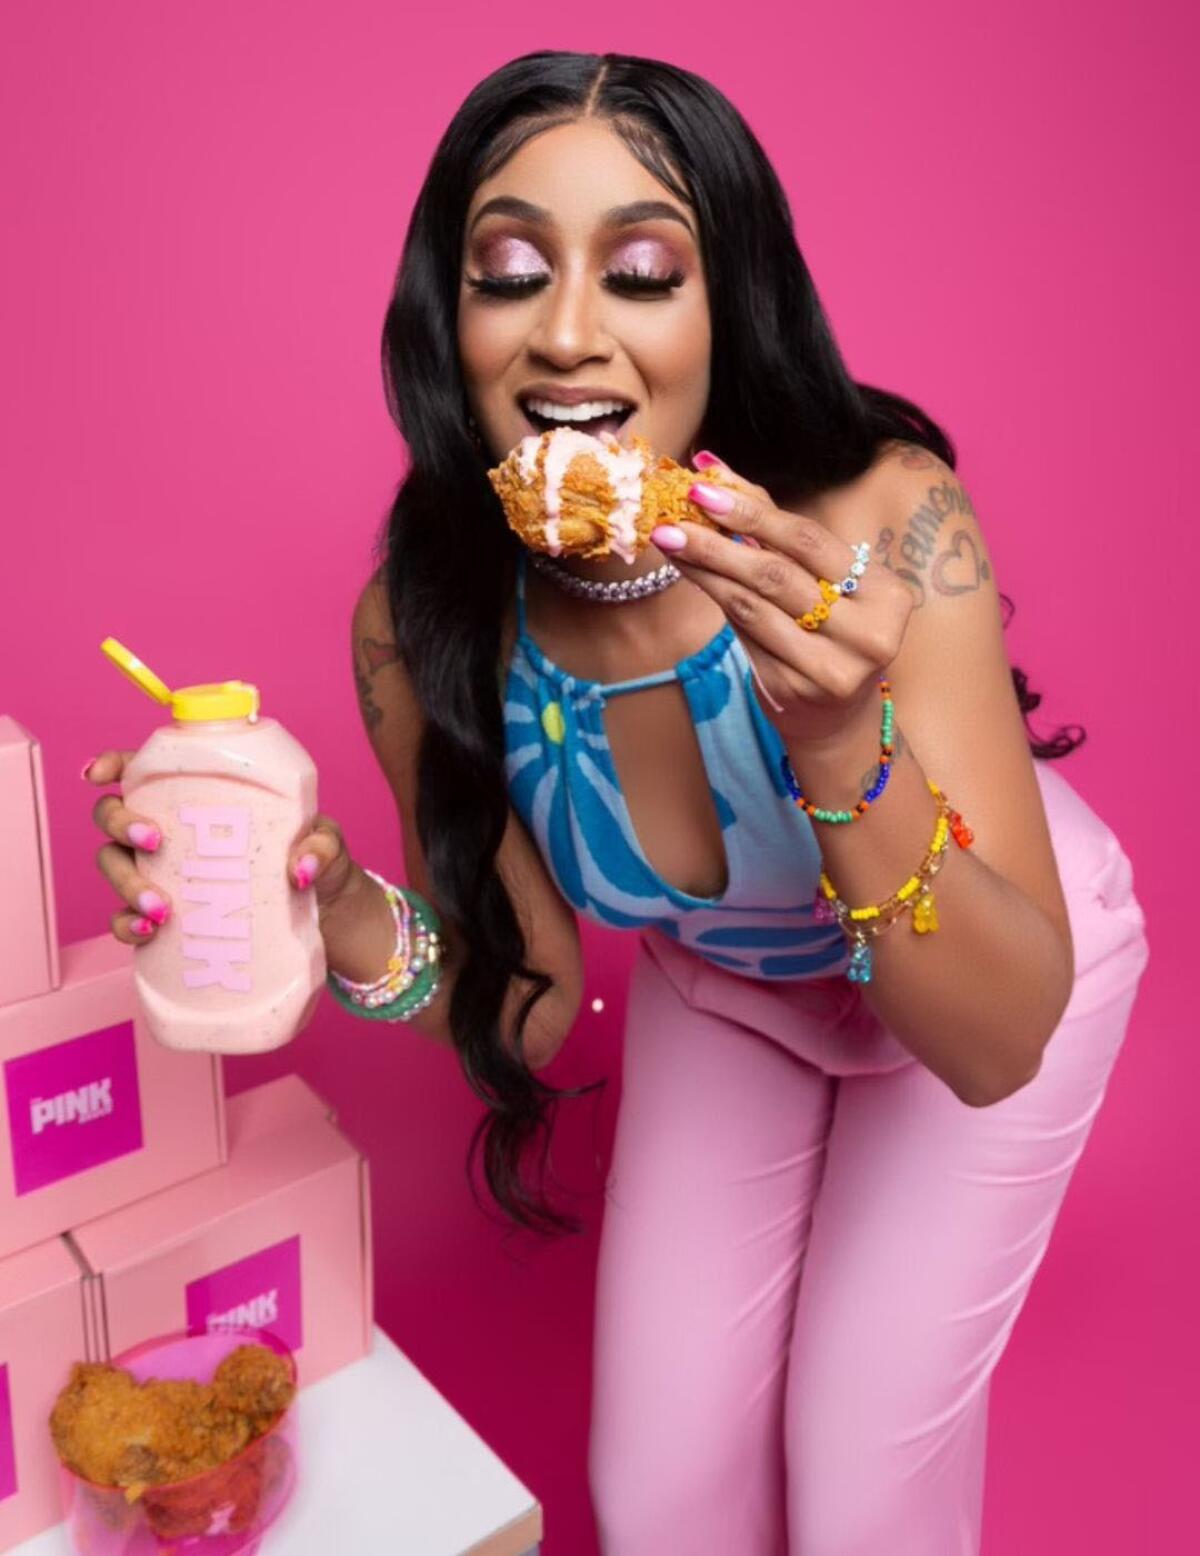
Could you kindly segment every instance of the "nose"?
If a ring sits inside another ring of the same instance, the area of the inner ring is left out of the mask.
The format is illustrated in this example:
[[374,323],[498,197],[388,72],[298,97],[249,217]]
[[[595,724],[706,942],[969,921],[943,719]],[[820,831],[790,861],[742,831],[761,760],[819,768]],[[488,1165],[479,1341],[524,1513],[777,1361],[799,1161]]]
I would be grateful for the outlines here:
[[563,368],[585,358],[608,356],[612,342],[606,332],[604,320],[604,298],[599,285],[583,267],[563,271],[542,291],[537,321],[529,337],[529,350]]

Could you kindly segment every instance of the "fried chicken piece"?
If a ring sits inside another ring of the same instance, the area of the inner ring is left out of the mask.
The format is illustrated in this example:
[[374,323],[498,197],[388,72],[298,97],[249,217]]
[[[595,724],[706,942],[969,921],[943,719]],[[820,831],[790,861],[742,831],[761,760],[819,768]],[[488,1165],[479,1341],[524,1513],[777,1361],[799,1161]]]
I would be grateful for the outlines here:
[[103,1363],[75,1363],[69,1381],[56,1402],[50,1418],[51,1433],[60,1456],[76,1473],[97,1484],[130,1488],[184,1479],[227,1460],[252,1438],[249,1421],[220,1407],[210,1385],[183,1380],[155,1380],[141,1385],[123,1370]]
[[266,1347],[255,1344],[246,1344],[238,1347],[223,1359],[214,1373],[212,1388],[218,1404],[228,1411],[246,1416],[250,1420],[254,1435],[258,1435],[290,1403],[296,1392],[286,1358]]
[[60,1458],[71,1470],[97,1485],[124,1488],[132,1500],[147,1487],[185,1480],[224,1463],[269,1427],[296,1392],[286,1361],[265,1347],[245,1344],[224,1359],[211,1383],[152,1379],[140,1384],[127,1372],[108,1363],[76,1363],[50,1414],[50,1431]]
[[577,555],[590,559],[616,554],[628,563],[649,543],[650,532],[659,524],[684,520],[719,530],[713,518],[687,497],[688,488],[697,480],[738,489],[717,467],[699,474],[656,452],[647,440],[635,433],[627,448],[609,431],[594,436],[574,428],[559,427],[522,439],[499,465],[486,473],[501,502],[508,524],[529,548],[556,556]]

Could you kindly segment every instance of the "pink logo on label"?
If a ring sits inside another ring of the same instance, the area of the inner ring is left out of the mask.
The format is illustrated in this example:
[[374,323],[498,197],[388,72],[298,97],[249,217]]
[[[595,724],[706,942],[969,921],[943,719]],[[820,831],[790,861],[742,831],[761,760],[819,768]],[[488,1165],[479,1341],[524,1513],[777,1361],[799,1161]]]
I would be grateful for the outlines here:
[[9,1379],[7,1363],[0,1363],[0,1503],[18,1490],[16,1471],[14,1437]]
[[186,1309],[189,1332],[200,1333],[245,1326],[270,1329],[295,1352],[303,1345],[300,1264],[300,1238],[298,1234],[190,1282],[186,1288]]
[[14,1185],[19,1196],[142,1148],[143,1137],[133,1020],[126,1021],[4,1062]]
[[250,861],[251,813],[247,806],[182,805],[179,810],[180,822],[194,829],[194,852],[183,859],[182,901],[201,905],[181,913],[182,957],[203,965],[183,968],[183,984],[189,989],[215,985],[235,992],[250,993],[251,879]]

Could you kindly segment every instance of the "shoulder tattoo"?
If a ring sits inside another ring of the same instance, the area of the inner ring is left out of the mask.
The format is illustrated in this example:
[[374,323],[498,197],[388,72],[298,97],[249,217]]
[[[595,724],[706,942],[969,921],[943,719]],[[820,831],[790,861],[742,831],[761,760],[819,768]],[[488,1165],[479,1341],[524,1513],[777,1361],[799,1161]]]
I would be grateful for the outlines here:
[[356,641],[354,659],[354,673],[357,697],[365,726],[372,734],[382,719],[382,712],[374,697],[373,678],[381,667],[396,660],[398,652],[395,642],[380,640],[364,634]]
[[977,519],[969,495],[953,471],[943,460],[919,445],[901,443],[896,462],[905,470],[925,472],[921,485],[910,476],[907,481],[907,516],[899,528],[888,525],[880,528],[873,547],[873,559],[903,579],[914,592],[916,609],[938,596],[953,597],[977,591],[992,580],[992,570],[981,540]]

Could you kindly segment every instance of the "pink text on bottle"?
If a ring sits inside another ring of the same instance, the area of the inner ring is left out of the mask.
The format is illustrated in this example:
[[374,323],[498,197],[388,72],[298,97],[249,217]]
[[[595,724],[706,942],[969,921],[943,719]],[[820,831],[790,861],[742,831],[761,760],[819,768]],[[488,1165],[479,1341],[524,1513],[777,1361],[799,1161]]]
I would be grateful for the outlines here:
[[194,852],[184,858],[182,900],[198,906],[181,914],[182,949],[185,960],[203,964],[183,969],[183,983],[188,989],[216,985],[235,992],[250,992],[251,884],[250,854],[251,816],[249,807],[233,805],[181,805],[179,812],[180,822],[194,829]]

